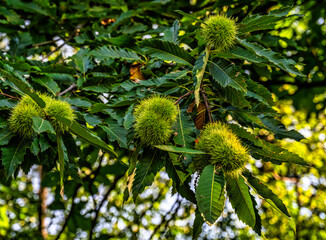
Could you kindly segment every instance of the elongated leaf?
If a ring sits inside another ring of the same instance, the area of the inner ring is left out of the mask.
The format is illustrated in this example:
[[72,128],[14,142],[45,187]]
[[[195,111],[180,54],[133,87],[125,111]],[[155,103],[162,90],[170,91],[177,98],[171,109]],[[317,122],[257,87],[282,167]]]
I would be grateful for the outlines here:
[[266,88],[262,85],[254,81],[249,78],[246,78],[247,90],[248,90],[246,94],[247,97],[251,97],[256,99],[260,102],[261,102],[267,105],[274,106],[275,104],[271,94],[267,88]]
[[252,175],[249,171],[244,171],[243,174],[246,177],[247,181],[258,194],[265,199],[270,199],[283,213],[289,217],[291,217],[287,210],[287,209],[283,202],[279,199],[277,195],[276,195],[266,186],[258,179],[253,176]]
[[286,18],[291,9],[292,8],[288,7],[286,8],[278,9],[270,12],[268,15],[262,15],[256,14],[250,15],[244,19],[243,20],[239,28],[239,35],[246,33],[252,32],[253,31],[262,30],[273,29],[278,21],[282,20],[282,19]]
[[251,199],[253,203],[254,207],[255,216],[256,220],[254,228],[253,228],[256,233],[260,236],[261,236],[262,232],[261,234],[262,226],[262,222],[259,214],[257,208],[257,204],[255,199],[250,193],[251,192],[249,192]]
[[119,59],[121,59],[129,61],[139,61],[141,60],[139,56],[134,52],[130,50],[125,49],[113,46],[107,46],[109,47],[104,46],[92,51],[90,54],[99,60],[104,60],[108,58]]
[[192,67],[192,66],[195,61],[191,55],[185,50],[172,42],[159,40],[145,40],[141,42],[140,41],[139,45],[147,54],[154,58],[155,57],[162,60],[167,61],[172,61],[178,63],[187,65]]
[[33,127],[34,131],[38,133],[39,134],[43,132],[49,132],[55,134],[55,131],[53,127],[49,121],[45,120],[40,117],[34,116],[36,117],[32,117],[33,121]]
[[172,27],[164,31],[164,39],[165,41],[169,41],[176,44],[178,43],[179,27],[180,27],[179,24],[179,20],[175,20]]
[[137,196],[141,193],[142,193],[146,186],[150,186],[154,180],[154,178],[156,175],[164,165],[164,162],[156,151],[147,151],[142,157],[139,161],[139,162],[136,166],[136,170],[133,183],[132,185],[133,199],[136,200]]
[[252,156],[257,159],[261,159],[265,161],[271,161],[272,163],[280,165],[284,162],[300,164],[300,165],[309,166],[303,159],[296,154],[289,151],[275,144],[272,144],[257,137],[246,130],[234,124],[231,124],[230,127],[240,138],[245,139],[250,141],[250,144],[246,143],[249,147]]
[[284,124],[283,124],[279,121],[273,118],[269,118],[264,116],[265,115],[260,115],[259,117],[262,122],[267,128],[267,129],[272,131],[275,133],[275,137],[278,139],[289,138],[299,141],[306,138],[303,135],[298,132],[294,130],[290,130],[290,131],[285,128]]
[[60,88],[56,82],[51,78],[47,76],[44,76],[40,78],[33,78],[33,81],[38,83],[49,90],[53,95],[55,95],[60,92]]
[[[4,78],[3,81],[7,81],[7,80],[11,82],[17,87],[24,93],[30,96],[39,106],[43,108],[45,107],[45,103],[30,87],[24,82],[18,78],[14,76],[7,71],[2,69],[0,69],[0,73],[3,77]],[[0,79],[2,79],[1,77]]]
[[228,59],[239,59],[254,63],[264,63],[268,61],[265,58],[258,56],[252,52],[246,49],[240,47],[236,47],[236,48],[231,49],[228,51],[224,52],[216,51],[212,51],[212,55],[223,58]]
[[206,67],[209,59],[210,49],[210,45],[206,46],[205,50],[197,59],[193,68],[193,74],[195,82],[195,87],[194,91],[195,97],[195,101],[197,108],[199,107],[200,99],[200,94],[199,94],[201,86],[202,86],[202,82],[205,72]]
[[63,123],[67,126],[69,127],[69,131],[74,134],[88,142],[93,145],[101,149],[109,154],[113,157],[117,157],[117,154],[104,142],[99,138],[91,133],[90,132],[75,121],[72,121],[68,119],[57,115],[55,118]]
[[26,149],[28,146],[26,139],[23,138],[19,140],[21,141],[16,141],[12,142],[9,146],[1,148],[2,154],[2,164],[4,167],[6,171],[7,175],[7,179],[9,179],[13,174],[16,170],[19,164],[23,162],[26,151]]
[[216,169],[216,166],[212,165],[207,165],[204,169],[200,176],[197,187],[196,192],[196,197],[198,208],[203,215],[204,221],[210,225],[214,224],[223,211],[225,199],[224,189],[225,181],[223,174],[223,172]]
[[156,145],[155,147],[162,150],[170,152],[179,153],[197,154],[207,154],[207,153],[202,151],[193,149],[177,147],[169,145]]
[[73,60],[75,64],[77,70],[84,75],[90,69],[92,69],[93,65],[90,57],[88,53],[89,53],[89,50],[86,50],[82,49],[80,50],[79,50],[77,54],[76,54],[71,57]]
[[184,109],[179,110],[179,115],[177,119],[177,122],[174,129],[177,134],[174,138],[174,142],[178,145],[180,145],[185,148],[191,148],[194,144],[195,137],[194,136],[194,132],[195,126],[192,120]]
[[195,21],[197,21],[201,23],[204,23],[204,21],[200,19],[196,18],[197,17],[191,14],[186,13],[180,10],[175,10],[175,12],[176,12]]
[[221,62],[217,63],[209,62],[208,67],[209,65],[209,70],[212,75],[212,76],[215,81],[215,83],[217,83],[224,88],[229,87],[231,87],[238,91],[241,91],[246,92],[246,86],[244,82],[237,81],[231,78],[230,74],[228,74],[232,71],[231,67],[232,68],[230,64],[225,63]]
[[248,42],[246,40],[242,39],[237,39],[238,42],[243,46],[257,55],[264,58],[275,65],[276,66],[287,72],[300,76],[304,77],[305,75],[300,72],[295,66],[296,63],[292,60],[287,59],[280,54],[267,49],[256,43]]
[[[166,171],[171,179],[173,180],[173,184],[176,185],[183,185],[183,184],[187,178],[188,178],[189,174],[186,170],[186,168],[182,161],[181,162],[180,155],[178,155],[173,153],[169,153],[169,157],[166,161]],[[188,186],[184,186],[182,187],[186,187]]]
[[4,145],[8,144],[10,140],[13,136],[9,128],[0,128],[0,146],[3,145]]
[[110,141],[117,141],[121,147],[127,148],[128,146],[127,141],[127,137],[128,131],[123,127],[117,123],[118,122],[112,119],[107,119],[103,122],[109,125],[108,126],[108,127],[102,125],[100,126],[107,134]]
[[229,197],[229,199],[239,219],[251,227],[254,228],[256,223],[256,219],[254,207],[249,191],[249,187],[245,184],[243,177],[239,176],[236,178],[228,177],[226,180],[227,184],[226,185],[227,193]]
[[16,104],[16,103],[7,99],[1,99],[0,102],[0,108],[6,108],[4,109],[13,108]]
[[60,180],[60,193],[63,199],[64,191],[64,156],[63,143],[60,135],[57,135],[57,140],[58,156],[59,162]]
[[202,227],[204,222],[204,220],[198,208],[197,208],[195,212],[195,218],[192,230],[192,239],[195,240],[198,238],[202,231]]

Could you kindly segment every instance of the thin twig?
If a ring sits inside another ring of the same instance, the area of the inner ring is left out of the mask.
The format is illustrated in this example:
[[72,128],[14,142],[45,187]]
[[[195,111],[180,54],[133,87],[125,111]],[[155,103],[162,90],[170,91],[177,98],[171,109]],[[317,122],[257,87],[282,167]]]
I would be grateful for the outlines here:
[[201,91],[204,101],[206,109],[208,114],[209,120],[211,122],[213,122],[212,115],[211,117],[211,112],[208,101],[207,97],[203,89],[201,89]]
[[12,96],[1,92],[0,91],[0,95],[3,95],[13,99],[18,99],[19,101],[19,98],[17,97]]
[[70,35],[64,43],[60,45],[54,50],[47,54],[42,60],[42,62],[54,53],[61,49],[63,46],[71,40],[73,39],[73,38],[82,27],[83,27],[84,23],[77,25],[73,32]]
[[193,93],[195,91],[191,90],[189,91],[185,94],[180,97],[175,103],[175,105],[179,104],[180,101],[187,96]]
[[[169,222],[173,220],[175,217],[178,211],[178,207],[179,207],[181,201],[179,197],[172,206],[168,213],[166,214],[165,215],[164,219],[160,224],[156,226],[154,230],[149,239],[152,239],[160,228],[163,226],[165,227],[168,226]],[[167,216],[169,212],[170,214],[174,208],[175,210],[171,216],[169,220],[167,220]]]
[[64,224],[63,224],[61,229],[59,233],[56,237],[55,240],[59,240],[59,239],[61,235],[64,231],[66,227],[68,224],[68,222],[70,218],[73,214],[73,211],[75,204],[74,200],[77,195],[78,189],[83,185],[79,184],[78,184],[75,189],[72,197],[72,202],[70,210],[67,216],[66,216]]
[[97,220],[99,216],[100,210],[104,204],[112,190],[114,190],[118,181],[122,176],[115,176],[115,177],[113,181],[108,190],[104,196],[102,200],[95,211],[95,216],[93,220],[92,221],[90,230],[89,235],[89,240],[92,240],[93,238],[93,231],[96,225]]
[[69,87],[57,95],[60,96],[61,96],[65,94],[73,89],[77,87],[77,85],[75,84],[71,84]]
[[58,39],[47,41],[42,42],[38,43],[32,45],[32,47],[37,47],[49,44],[56,42],[63,39],[59,38]]

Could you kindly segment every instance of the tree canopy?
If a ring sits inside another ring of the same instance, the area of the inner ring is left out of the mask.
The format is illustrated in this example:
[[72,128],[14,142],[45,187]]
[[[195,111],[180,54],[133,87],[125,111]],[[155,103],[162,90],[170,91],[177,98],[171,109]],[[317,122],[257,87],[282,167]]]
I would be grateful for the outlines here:
[[111,1],[47,1],[0,0],[0,219],[0,238],[9,239],[214,239],[326,239],[325,168],[325,87],[325,1],[182,1],[125,1],[121,0]]

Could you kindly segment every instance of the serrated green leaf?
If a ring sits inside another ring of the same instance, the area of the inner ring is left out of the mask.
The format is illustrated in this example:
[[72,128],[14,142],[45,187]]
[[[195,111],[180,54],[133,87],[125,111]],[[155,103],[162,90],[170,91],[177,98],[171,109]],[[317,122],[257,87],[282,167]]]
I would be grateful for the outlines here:
[[38,156],[39,151],[40,153],[39,138],[37,137],[35,137],[30,147],[30,151],[36,156]]
[[139,45],[147,54],[154,58],[155,57],[162,60],[167,61],[172,61],[178,63],[187,65],[191,67],[193,66],[194,60],[192,56],[185,50],[177,45],[171,42],[159,40],[155,39],[156,40],[145,40],[140,42]]
[[108,126],[100,125],[100,126],[107,134],[110,141],[117,141],[121,147],[127,148],[128,147],[127,140],[127,136],[128,132],[125,128],[118,124],[118,122],[112,119],[107,119],[103,121],[104,123],[108,124]]
[[55,131],[53,127],[49,121],[45,120],[40,117],[34,116],[33,118],[32,116],[33,122],[33,130],[39,134],[43,132],[49,132],[55,134]]
[[292,8],[288,7],[286,8],[278,9],[270,12],[268,15],[264,15],[254,14],[247,16],[242,22],[238,33],[239,35],[255,31],[262,30],[273,29],[278,21],[279,21],[287,17],[288,14]]
[[256,220],[255,225],[253,228],[256,233],[260,236],[263,234],[261,232],[262,228],[262,223],[261,218],[256,207],[257,207],[257,204],[255,199],[250,193],[249,191],[250,196],[253,203],[255,215]]
[[225,182],[222,170],[217,170],[215,165],[207,165],[204,169],[200,176],[196,190],[196,198],[199,211],[201,212],[205,222],[212,226],[215,222],[221,214],[224,208],[225,196],[224,190]]
[[102,123],[102,121],[97,115],[89,114],[90,113],[84,115],[85,122],[86,121],[89,125],[94,127]]
[[208,45],[207,47],[206,45],[205,51],[202,53],[200,55],[196,61],[192,71],[195,82],[195,90],[194,88],[195,102],[197,107],[199,106],[200,98],[200,94],[199,94],[206,68],[209,59],[210,51],[210,45]]
[[178,147],[170,145],[156,145],[153,147],[155,147],[162,150],[170,152],[178,153],[189,154],[207,154],[207,153],[202,151],[193,149],[185,148]]
[[228,196],[233,208],[241,221],[245,223],[251,227],[254,228],[256,223],[256,216],[253,203],[249,192],[249,187],[246,185],[244,180],[242,176],[238,176],[238,178],[227,177],[226,180],[226,187]]
[[179,20],[175,20],[172,27],[167,29],[167,30],[164,31],[164,39],[165,41],[169,41],[176,44],[178,43],[179,27],[180,27],[179,24]]
[[101,149],[109,154],[113,157],[117,157],[117,154],[104,142],[98,137],[94,135],[75,121],[72,121],[66,118],[56,115],[55,118],[64,124],[69,127],[69,131],[79,137],[83,139],[96,147],[100,148]]
[[15,107],[16,103],[16,102],[8,100],[9,99],[0,99],[0,108],[7,109]]
[[193,20],[196,21],[197,21],[204,24],[204,21],[195,17],[194,15],[186,13],[180,10],[176,10],[174,11],[186,17],[188,17]]
[[230,64],[224,63],[220,61],[220,62],[217,63],[209,62],[208,66],[210,72],[212,76],[215,81],[213,81],[213,85],[215,82],[224,88],[229,87],[233,88],[238,91],[246,92],[246,84],[243,82],[237,81],[233,79],[229,73],[232,71],[232,65]]
[[136,165],[136,169],[134,179],[132,186],[133,199],[136,200],[137,196],[141,193],[142,193],[146,186],[150,186],[154,180],[154,178],[159,171],[163,167],[164,163],[161,158],[157,153],[157,151],[146,151],[139,161],[140,162]]
[[125,49],[113,46],[107,46],[109,47],[104,46],[90,52],[92,53],[89,54],[95,57],[95,58],[99,60],[103,60],[109,58],[117,59],[121,59],[129,61],[139,61],[141,60],[137,53],[130,50]]
[[175,132],[177,133],[174,137],[173,139],[176,144],[186,148],[191,148],[194,144],[195,137],[194,136],[194,132],[195,126],[192,120],[184,109],[181,109],[178,116],[177,121],[174,127]]
[[247,181],[250,185],[259,195],[265,199],[270,199],[283,213],[289,217],[291,217],[287,210],[287,209],[283,202],[279,199],[277,195],[276,195],[266,186],[258,179],[253,176],[248,170],[247,170],[242,173],[243,175],[247,180]]
[[89,55],[89,50],[82,49],[78,51],[78,53],[72,56],[71,59],[73,59],[74,62],[77,70],[84,75],[85,75],[88,70],[93,68],[93,64]]
[[24,82],[7,71],[2,69],[0,69],[0,73],[3,77],[4,78],[0,78],[3,81],[7,81],[7,80],[11,82],[17,87],[24,93],[28,95],[42,108],[46,107],[45,106],[45,103],[30,87]]
[[275,104],[271,94],[269,90],[262,85],[254,81],[249,78],[246,78],[247,90],[248,90],[245,96],[257,99],[258,101],[263,103],[267,105],[274,106]]
[[60,88],[56,82],[54,80],[47,76],[44,76],[40,78],[33,78],[33,81],[38,83],[47,89],[53,94],[51,95],[55,95],[60,92]]
[[249,140],[251,144],[245,143],[250,148],[250,152],[253,157],[257,159],[261,159],[265,161],[271,161],[272,163],[280,165],[284,162],[300,164],[300,165],[309,166],[302,158],[295,154],[286,150],[275,144],[272,144],[257,137],[246,130],[234,124],[231,124],[230,127],[240,138],[244,139]]
[[238,42],[243,46],[257,55],[264,58],[276,66],[287,72],[303,77],[306,76],[300,72],[295,66],[296,63],[292,60],[287,59],[280,54],[267,49],[256,43],[250,42],[245,41],[247,40],[241,39],[237,39]]
[[4,145],[8,144],[10,140],[13,136],[9,128],[0,128],[0,146],[3,145]]
[[92,104],[88,99],[78,98],[67,98],[66,101],[70,104],[75,106],[80,107],[88,108],[92,106]]
[[166,161],[166,171],[171,179],[173,180],[173,184],[185,187],[187,187],[188,186],[183,186],[183,184],[186,180],[188,178],[189,174],[186,170],[186,168],[182,161],[180,159],[180,155],[169,153],[169,157]]
[[285,128],[284,124],[283,124],[279,121],[273,118],[270,118],[263,115],[259,115],[259,117],[262,122],[267,128],[269,130],[270,130],[275,133],[275,138],[280,139],[289,138],[299,141],[306,138],[303,135],[298,132],[294,130],[290,130],[290,131]]
[[224,52],[216,51],[212,51],[212,53],[211,54],[217,57],[219,57],[227,59],[239,59],[254,63],[264,63],[268,61],[265,58],[258,56],[252,52],[246,49],[239,47],[235,47],[237,48],[233,48],[228,51]]
[[125,129],[130,129],[133,123],[134,119],[133,114],[133,110],[134,104],[132,104],[128,109],[126,112],[125,116],[124,117],[123,125]]
[[2,164],[4,167],[6,171],[7,175],[7,179],[9,179],[14,173],[19,165],[23,162],[27,147],[29,142],[25,139],[23,138],[19,140],[21,141],[16,141],[12,142],[9,146],[3,147],[1,148],[2,156]]

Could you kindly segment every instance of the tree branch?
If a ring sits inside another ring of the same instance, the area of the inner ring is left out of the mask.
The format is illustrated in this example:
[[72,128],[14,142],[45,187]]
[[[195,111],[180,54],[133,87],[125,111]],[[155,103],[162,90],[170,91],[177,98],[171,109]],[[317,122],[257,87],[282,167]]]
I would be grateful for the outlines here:
[[73,89],[77,87],[77,85],[75,84],[71,84],[69,87],[57,95],[60,96],[61,96],[65,94]]
[[185,94],[180,97],[175,103],[175,105],[179,104],[180,101],[187,96],[193,93],[195,91],[192,90],[190,91],[189,91]]
[[93,231],[96,225],[97,220],[99,216],[100,210],[104,204],[112,190],[114,190],[118,181],[122,176],[115,176],[115,177],[113,181],[108,190],[104,196],[102,200],[95,211],[95,216],[93,220],[92,221],[90,230],[89,235],[89,240],[92,240],[93,238]]
[[[164,219],[160,224],[156,226],[154,230],[149,239],[152,239],[161,227],[164,226],[165,229],[167,225],[168,227],[169,222],[173,220],[174,219],[176,215],[181,202],[181,200],[178,196],[178,198],[172,206],[168,213],[166,214],[165,215]],[[175,207],[175,210],[171,216],[169,220],[167,220],[167,216],[169,212],[170,214]]]
[[211,117],[211,112],[208,101],[207,97],[204,90],[202,88],[201,91],[204,101],[207,112],[209,119],[210,122],[213,122],[212,115]]
[[19,98],[17,97],[12,96],[8,94],[0,92],[0,95],[3,95],[13,99],[18,99],[19,101]]
[[79,30],[83,27],[84,23],[80,24],[78,24],[74,30],[63,44],[60,45],[54,50],[49,53],[41,60],[42,62],[54,53],[61,49],[62,47],[75,37],[75,36]]
[[68,224],[68,222],[73,213],[74,205],[75,207],[75,201],[74,203],[75,198],[77,195],[78,189],[83,185],[79,184],[78,184],[75,189],[73,193],[71,207],[69,212],[65,219],[65,221],[59,233],[55,239],[55,240],[59,240],[59,239],[61,235],[64,231],[66,227]]

